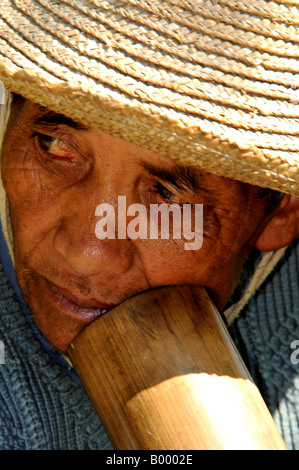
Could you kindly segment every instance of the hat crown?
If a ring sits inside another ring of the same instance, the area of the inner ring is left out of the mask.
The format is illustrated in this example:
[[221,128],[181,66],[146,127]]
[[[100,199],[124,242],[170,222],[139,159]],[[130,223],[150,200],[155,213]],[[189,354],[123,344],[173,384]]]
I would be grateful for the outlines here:
[[159,1],[130,0],[126,1],[98,0],[2,0],[0,16],[0,78],[10,90],[57,112],[71,116],[79,121],[187,164],[197,165],[205,171],[298,195],[298,113],[299,93],[298,70],[299,66],[298,29],[299,16],[297,3],[284,2],[220,0]]

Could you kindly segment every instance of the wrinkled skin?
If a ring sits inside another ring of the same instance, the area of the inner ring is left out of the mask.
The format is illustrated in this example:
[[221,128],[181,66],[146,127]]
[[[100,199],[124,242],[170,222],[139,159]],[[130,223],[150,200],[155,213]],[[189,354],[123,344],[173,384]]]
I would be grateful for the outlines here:
[[[211,293],[219,309],[224,307],[238,281],[243,265],[266,221],[267,197],[259,198],[262,189],[196,170],[196,188],[178,188],[168,181],[156,176],[145,168],[149,164],[163,170],[178,167],[177,163],[158,154],[112,137],[96,129],[76,129],[64,124],[35,123],[46,111],[28,101],[22,102],[13,109],[3,148],[2,179],[10,202],[17,277],[25,298],[40,329],[52,344],[62,351],[66,351],[69,344],[82,329],[101,313],[99,308],[110,308],[135,293],[157,286],[190,283],[204,285]],[[195,203],[204,205],[204,242],[201,250],[185,251],[183,240],[98,240],[95,235],[95,208],[102,202],[116,205],[118,195],[125,195],[128,204],[141,203],[147,206],[152,203]]]

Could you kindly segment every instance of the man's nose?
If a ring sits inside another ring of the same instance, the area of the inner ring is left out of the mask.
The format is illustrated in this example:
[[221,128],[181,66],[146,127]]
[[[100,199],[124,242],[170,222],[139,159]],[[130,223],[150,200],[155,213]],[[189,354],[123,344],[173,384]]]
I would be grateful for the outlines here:
[[75,215],[70,215],[62,220],[55,233],[53,242],[55,251],[60,254],[72,269],[76,272],[82,275],[89,276],[100,274],[105,272],[119,275],[128,271],[132,264],[134,258],[132,243],[126,239],[108,239],[100,240],[96,237],[95,232],[96,219],[94,214],[84,219]]

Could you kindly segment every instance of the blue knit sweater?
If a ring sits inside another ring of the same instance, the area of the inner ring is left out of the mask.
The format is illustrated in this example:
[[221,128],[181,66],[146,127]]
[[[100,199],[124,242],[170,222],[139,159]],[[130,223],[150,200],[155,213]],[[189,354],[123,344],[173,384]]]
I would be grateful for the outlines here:
[[[40,337],[26,316],[1,264],[0,265],[0,339],[4,344],[5,354],[5,363],[0,365],[0,449],[61,450],[112,449],[104,430],[73,370],[68,370],[67,365],[57,352],[53,352],[45,340]],[[244,358],[272,413],[278,427],[289,449],[299,449],[298,402],[298,366],[290,361],[290,344],[295,339],[299,339],[298,321],[299,315],[298,270],[299,250],[297,242],[272,276],[253,298],[248,307],[231,328],[231,332]]]
[[82,387],[56,363],[50,355],[46,352],[30,327],[22,312],[18,301],[10,285],[1,265],[0,266],[0,311],[1,319],[0,338],[4,345],[4,357],[5,363],[0,365],[0,449],[39,450],[63,450],[76,449],[80,450],[95,449],[112,449],[107,436]]
[[[299,450],[299,349],[297,353],[291,346],[293,342],[299,340],[299,238],[287,250],[283,258],[272,273],[261,286],[229,330],[231,335],[266,403],[286,444],[289,449]],[[245,277],[251,274],[255,266],[254,257],[247,265],[245,269]]]

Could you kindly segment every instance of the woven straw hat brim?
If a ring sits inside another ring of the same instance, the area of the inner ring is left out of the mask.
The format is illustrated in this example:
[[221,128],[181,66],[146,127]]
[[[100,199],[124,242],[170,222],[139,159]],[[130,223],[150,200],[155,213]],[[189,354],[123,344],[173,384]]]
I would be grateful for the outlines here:
[[205,171],[299,196],[298,158],[299,154],[299,66],[298,1],[210,0],[171,0],[167,1],[123,0],[0,0],[0,79],[7,88],[41,105],[79,121],[187,164],[197,165]]

